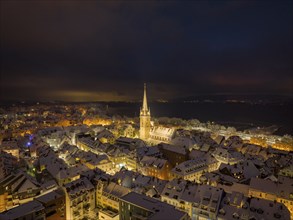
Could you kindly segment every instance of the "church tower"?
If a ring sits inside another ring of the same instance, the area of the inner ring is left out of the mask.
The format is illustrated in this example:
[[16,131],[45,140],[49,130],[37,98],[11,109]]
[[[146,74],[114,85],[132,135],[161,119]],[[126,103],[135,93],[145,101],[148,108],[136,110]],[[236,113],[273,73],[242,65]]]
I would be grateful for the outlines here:
[[148,109],[147,103],[146,88],[146,84],[144,84],[144,89],[143,104],[142,108],[140,110],[140,138],[144,140],[148,139],[150,136],[150,130],[151,126],[150,121],[150,109]]

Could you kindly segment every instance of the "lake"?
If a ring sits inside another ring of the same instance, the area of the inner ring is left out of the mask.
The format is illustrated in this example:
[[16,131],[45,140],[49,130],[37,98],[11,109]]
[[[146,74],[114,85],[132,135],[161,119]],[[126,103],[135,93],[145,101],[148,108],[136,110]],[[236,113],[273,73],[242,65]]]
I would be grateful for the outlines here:
[[[280,135],[289,134],[293,135],[293,103],[277,104],[258,104],[236,103],[222,103],[204,102],[194,103],[174,102],[168,103],[150,102],[149,106],[151,110],[151,116],[156,117],[176,117],[184,119],[190,119],[195,118],[202,122],[213,121],[219,124],[227,126],[229,125],[241,130],[254,127],[259,127],[275,125],[281,128],[275,133]],[[110,109],[114,110],[114,112],[120,115],[125,115],[130,117],[139,116],[139,110],[142,103],[107,103]]]

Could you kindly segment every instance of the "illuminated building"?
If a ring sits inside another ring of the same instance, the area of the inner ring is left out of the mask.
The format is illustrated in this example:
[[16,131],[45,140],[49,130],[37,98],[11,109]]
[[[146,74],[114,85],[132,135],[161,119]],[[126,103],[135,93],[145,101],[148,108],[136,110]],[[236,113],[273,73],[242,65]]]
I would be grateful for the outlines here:
[[102,194],[101,199],[101,203],[102,208],[99,212],[99,219],[119,219],[119,204],[120,198],[129,193],[131,189],[124,187],[112,182],[110,182],[110,184],[104,188]]
[[280,168],[279,175],[286,176],[293,178],[293,165],[292,163],[290,164],[285,167],[281,169]]
[[[264,199],[254,198],[249,198],[238,192],[233,192],[230,194],[226,194],[221,200],[220,208],[218,206],[217,216],[216,220],[237,219],[247,219],[251,220],[264,219],[276,220],[280,219],[289,220],[290,218],[290,214],[287,208],[283,204],[276,202],[272,202],[268,200]],[[211,209],[206,210],[202,210],[200,214],[208,213]],[[215,218],[210,218],[206,217],[200,219],[213,219]],[[209,200],[213,202],[213,196]]]
[[17,141],[13,139],[6,139],[5,141],[4,139],[1,145],[1,149],[5,152],[8,153],[17,158],[18,161],[19,159],[19,148],[17,144]]
[[0,219],[3,220],[16,220],[20,219],[25,220],[36,219],[41,220],[46,219],[45,207],[40,202],[36,201],[31,201],[19,206],[9,210],[7,212],[1,213],[0,214]]
[[188,159],[188,154],[186,149],[185,148],[172,145],[163,143],[162,143],[158,145],[158,146],[163,155],[163,157],[167,159],[173,167],[177,166],[178,164],[182,163]]
[[80,164],[75,165],[77,166],[69,167],[64,160],[58,157],[54,151],[49,147],[45,147],[47,148],[39,148],[39,157],[37,162],[39,170],[42,171],[46,169],[51,176],[57,181],[59,185],[62,185],[78,179],[80,178],[80,173],[81,173],[90,169],[84,165]]
[[201,185],[203,186],[199,186],[194,195],[194,197],[192,203],[192,210],[191,219],[194,220],[208,220],[212,219],[214,220],[218,219],[217,216],[220,206],[221,199],[223,195],[223,190],[205,185]]
[[92,157],[82,158],[81,161],[83,163],[90,169],[93,169],[98,168],[106,172],[111,171],[113,169],[113,165],[112,161],[109,160],[108,156],[104,154],[105,155],[98,155],[92,154]]
[[116,169],[120,169],[122,167],[126,165],[126,160],[125,158],[128,151],[124,151],[126,150],[123,148],[121,148],[116,145],[114,145],[113,148],[108,151],[107,154],[109,158],[112,162],[114,166]]
[[224,192],[224,190],[218,187],[214,187],[206,185],[199,185],[183,180],[175,179],[167,183],[161,195],[161,199],[162,201],[174,206],[178,209],[187,212],[192,220],[214,220],[237,219],[245,219],[249,220],[264,219],[290,219],[290,214],[288,209],[282,204],[278,202],[272,202],[262,198],[249,198],[242,193],[233,191],[230,193]]
[[159,126],[157,127],[153,127],[150,132],[150,136],[152,140],[160,142],[167,142],[167,143],[171,141],[174,137],[176,130],[177,129],[165,127]]
[[199,182],[200,176],[206,172],[211,172],[218,169],[219,164],[216,160],[212,158],[209,159],[205,158],[199,157],[197,158],[192,160],[188,160],[178,165],[174,168],[171,171],[171,176],[174,178],[181,178],[185,180],[194,181]]
[[0,181],[0,212],[4,211],[20,204],[26,203],[27,202],[33,200],[34,197],[40,194],[40,188],[24,173],[20,172],[17,174],[11,174],[5,178]]
[[126,165],[125,167],[129,170],[136,170],[137,168],[137,161],[136,152],[132,152],[134,151],[130,152],[129,154],[125,155],[125,165]]
[[44,206],[46,215],[46,220],[65,220],[65,196],[63,190],[59,188],[58,190],[55,190],[45,194],[34,199],[39,202]]
[[76,142],[76,146],[80,149],[84,151],[92,151],[97,148],[98,148],[98,146],[102,143],[98,140],[93,140],[95,139],[90,136],[83,136],[85,137],[81,137],[77,138]]
[[171,165],[170,164],[167,160],[163,159],[155,158],[157,157],[144,156],[138,165],[137,169],[140,172],[144,175],[148,176],[152,176],[163,180],[169,180],[170,178]]
[[117,138],[115,142],[117,145],[125,147],[131,150],[133,150],[137,148],[145,146],[144,142],[142,140],[138,139],[129,138],[125,137],[119,137],[121,138]]
[[236,164],[242,161],[243,161],[243,155],[241,153],[231,150],[224,148],[220,148],[220,147],[216,149],[212,154],[219,162],[227,164],[232,164],[230,165]]
[[104,130],[98,133],[97,133],[95,138],[99,140],[100,142],[104,144],[107,143],[113,144],[115,141],[115,135],[114,137],[113,133],[106,129],[104,129]]
[[150,110],[147,105],[147,103],[146,84],[144,84],[144,88],[143,105],[140,111],[140,139],[147,140],[148,140],[155,143],[164,142],[170,142],[174,136],[176,131],[176,129],[159,126],[157,127],[153,126],[152,128],[151,123],[151,117]]
[[140,111],[140,138],[144,140],[147,140],[150,136],[151,123],[150,122],[151,115],[150,114],[150,109],[148,109],[147,102],[146,88],[146,84],[144,84],[144,90],[143,105]]
[[96,198],[96,202],[95,204],[98,209],[102,209],[102,199],[103,191],[107,186],[108,185],[110,180],[108,179],[111,177],[106,175],[108,174],[101,174],[103,175],[99,175],[94,178],[95,192]]
[[155,199],[133,192],[131,192],[120,199],[120,205],[119,203],[120,211],[120,220],[141,219],[147,219],[151,220],[160,219],[185,220],[189,219],[188,215],[184,212],[177,210],[172,206]]
[[250,182],[249,192],[249,196],[258,198],[262,198],[273,201],[279,202],[284,204],[289,210],[291,214],[291,217],[293,217],[293,189],[292,187],[293,183],[293,179],[283,176],[279,176],[278,181],[279,182],[274,182],[270,180],[263,179],[257,178],[252,178]]
[[66,219],[69,220],[82,219],[89,215],[94,210],[95,206],[95,189],[91,182],[86,178],[84,177],[64,185],[65,190],[66,210]]
[[[187,188],[188,182],[184,180],[178,179],[173,179],[166,184],[161,194],[161,201],[162,201],[169,204],[174,206],[179,209],[180,208],[181,210],[185,210],[185,205],[181,200],[182,197],[185,192],[187,192]],[[197,190],[189,184],[189,188],[193,191]]]
[[17,166],[18,162],[17,158],[8,153],[4,152],[5,151],[0,151],[0,179],[1,179],[9,175]]
[[19,159],[19,148],[11,148],[7,149],[8,148],[4,149],[3,150],[3,151],[9,154],[10,154],[16,158],[17,158],[18,161]]
[[46,136],[46,138],[44,138],[46,143],[47,143],[52,147],[56,149],[60,147],[65,141],[70,141],[70,139],[66,136],[64,131],[57,131],[53,133],[50,133],[52,134]]

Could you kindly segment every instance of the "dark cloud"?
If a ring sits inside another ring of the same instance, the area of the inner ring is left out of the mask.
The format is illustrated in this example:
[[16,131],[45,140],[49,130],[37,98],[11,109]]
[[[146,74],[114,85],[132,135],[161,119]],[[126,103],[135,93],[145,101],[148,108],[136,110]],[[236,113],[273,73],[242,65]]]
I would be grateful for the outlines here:
[[1,1],[1,24],[0,28],[1,46],[1,99],[60,99],[73,100],[106,99],[124,100],[140,98],[141,85],[144,81],[150,83],[153,97],[169,98],[204,93],[217,93],[221,92],[242,93],[249,91],[261,93],[293,94],[292,85],[293,60],[292,31],[292,1],[207,1],[168,2],[156,1],[123,2],[113,1],[108,2],[96,1]]

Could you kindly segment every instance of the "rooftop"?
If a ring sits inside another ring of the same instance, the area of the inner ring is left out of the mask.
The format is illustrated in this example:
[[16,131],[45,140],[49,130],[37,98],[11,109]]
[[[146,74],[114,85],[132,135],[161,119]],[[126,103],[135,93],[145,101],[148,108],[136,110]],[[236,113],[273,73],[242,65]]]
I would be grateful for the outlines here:
[[16,219],[32,213],[40,211],[44,209],[44,207],[40,202],[36,201],[33,201],[26,203],[15,208],[9,210],[5,212],[0,214],[0,219],[3,220],[7,220]]
[[147,218],[152,220],[159,219],[172,219],[176,220],[177,219],[181,219],[186,213],[175,209],[173,206],[167,204],[155,199],[133,192],[131,192],[120,199],[122,200],[120,201],[124,201],[147,210],[153,213],[152,215]]

